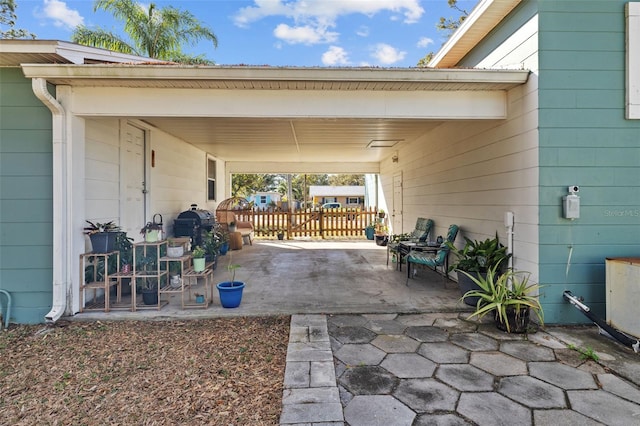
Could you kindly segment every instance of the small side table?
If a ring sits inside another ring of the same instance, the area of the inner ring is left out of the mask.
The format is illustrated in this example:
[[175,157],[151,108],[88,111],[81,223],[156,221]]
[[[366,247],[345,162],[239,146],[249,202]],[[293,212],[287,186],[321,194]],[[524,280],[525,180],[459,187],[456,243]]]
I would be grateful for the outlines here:
[[238,231],[234,232],[229,233],[229,239],[230,249],[233,250],[238,250],[242,249],[243,243],[242,233]]

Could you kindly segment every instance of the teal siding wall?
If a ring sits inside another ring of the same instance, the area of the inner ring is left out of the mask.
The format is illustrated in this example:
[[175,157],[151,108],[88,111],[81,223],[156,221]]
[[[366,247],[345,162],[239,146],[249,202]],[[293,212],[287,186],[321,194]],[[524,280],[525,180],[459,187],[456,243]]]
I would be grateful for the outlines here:
[[51,113],[33,94],[30,81],[23,77],[21,70],[12,68],[0,68],[0,288],[10,292],[13,299],[11,322],[24,323],[43,323],[44,315],[51,309],[52,295],[52,146]]
[[[543,301],[548,323],[565,323],[587,322],[586,318],[562,299],[562,293],[566,288],[583,298],[599,317],[605,318],[605,258],[610,257],[629,256],[640,257],[640,120],[625,120],[625,41],[624,0],[578,1],[556,1],[542,0],[537,2],[539,9],[539,89],[540,179],[539,274],[541,283],[546,284]],[[581,217],[573,222],[562,218],[561,200],[569,185],[580,185]]]

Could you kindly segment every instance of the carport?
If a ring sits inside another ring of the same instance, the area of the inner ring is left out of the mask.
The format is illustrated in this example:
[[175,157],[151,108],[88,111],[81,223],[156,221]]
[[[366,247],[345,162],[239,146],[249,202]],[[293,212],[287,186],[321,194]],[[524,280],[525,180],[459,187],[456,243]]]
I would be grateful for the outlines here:
[[[61,255],[54,263],[54,306],[47,319],[54,320],[64,313],[72,314],[78,311],[77,257],[85,251],[85,241],[80,232],[86,218],[95,217],[97,213],[119,217],[127,230],[135,230],[142,221],[131,216],[149,218],[153,212],[162,212],[168,221],[196,199],[200,205],[213,210],[216,202],[207,198],[206,186],[202,184],[207,173],[207,159],[216,159],[217,200],[229,196],[229,178],[234,173],[361,173],[384,175],[383,164],[416,142],[428,140],[431,132],[440,144],[443,137],[436,130],[445,123],[458,122],[463,126],[481,121],[498,122],[507,119],[509,106],[508,92],[527,82],[529,72],[524,70],[347,68],[343,69],[226,66],[198,67],[169,64],[29,64],[23,61],[22,68],[26,77],[32,79],[34,92],[53,113],[54,233],[53,252]],[[129,139],[128,128],[142,129],[145,146],[141,152],[145,169],[143,179],[151,184],[142,188],[144,214],[130,207],[124,172],[131,171],[122,154]],[[402,217],[402,193],[384,191],[380,183],[380,200],[391,211],[394,228],[410,227],[415,216]],[[93,166],[101,150],[111,146],[120,147],[120,156],[112,161],[120,171],[116,176]],[[95,200],[95,190],[108,184],[121,189],[117,194]],[[49,94],[47,85],[55,85],[55,97]],[[387,186],[395,176],[385,175]],[[429,152],[429,146],[421,145],[420,149]]]

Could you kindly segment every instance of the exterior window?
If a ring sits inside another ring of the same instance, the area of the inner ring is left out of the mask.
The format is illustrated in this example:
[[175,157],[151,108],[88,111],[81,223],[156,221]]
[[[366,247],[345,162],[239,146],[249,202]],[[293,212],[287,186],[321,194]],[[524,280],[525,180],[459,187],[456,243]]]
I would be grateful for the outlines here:
[[267,204],[267,196],[263,195],[261,197],[260,195],[260,200],[259,204],[263,204],[261,205]]
[[348,197],[347,200],[347,204],[359,204],[360,202],[358,197]]
[[216,197],[216,161],[212,159],[208,159],[207,164],[207,199],[211,201],[215,201]]

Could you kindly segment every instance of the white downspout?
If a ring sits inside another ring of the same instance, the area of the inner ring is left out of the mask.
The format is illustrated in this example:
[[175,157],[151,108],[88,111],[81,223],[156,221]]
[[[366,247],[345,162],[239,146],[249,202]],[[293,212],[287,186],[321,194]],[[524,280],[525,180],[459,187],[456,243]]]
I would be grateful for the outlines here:
[[45,317],[45,321],[50,324],[55,323],[64,313],[67,305],[66,294],[69,282],[70,258],[70,243],[67,230],[70,229],[67,207],[68,199],[67,195],[68,187],[69,144],[66,139],[66,112],[62,105],[48,92],[46,79],[35,77],[32,81],[32,89],[35,95],[52,113],[53,194],[53,254],[60,257],[53,260],[53,284],[52,307],[49,313]]

